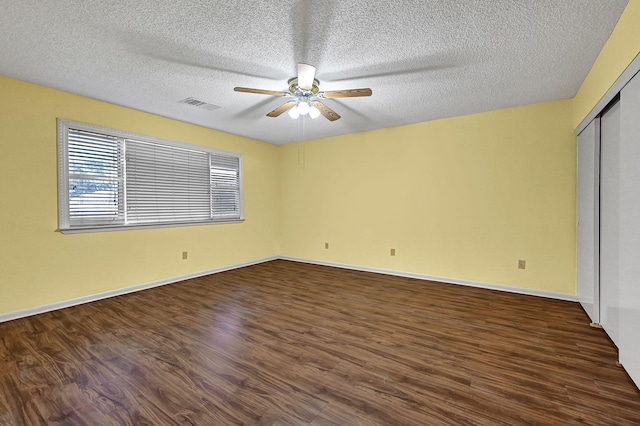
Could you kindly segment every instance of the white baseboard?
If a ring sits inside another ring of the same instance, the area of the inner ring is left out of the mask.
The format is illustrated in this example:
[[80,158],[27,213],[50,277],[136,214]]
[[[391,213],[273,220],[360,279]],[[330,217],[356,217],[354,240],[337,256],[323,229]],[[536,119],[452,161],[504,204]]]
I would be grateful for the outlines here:
[[440,282],[501,291],[548,298],[576,302],[578,301],[577,296],[560,293],[506,286],[494,284],[483,283],[457,279],[420,274],[358,266],[331,262],[319,261],[307,259],[284,256],[280,256],[279,259],[325,266],[368,272],[404,277]]
[[170,284],[189,279],[254,265],[278,259],[280,257],[274,256],[273,257],[265,258],[209,270],[186,275],[134,286],[91,295],[32,308],[0,315],[0,323],[69,307],[113,297]]
[[254,265],[278,259],[360,271],[368,272],[440,282],[515,293],[575,302],[579,301],[576,296],[564,294],[484,283],[398,271],[373,268],[330,262],[284,256],[275,256],[209,270],[153,282],[91,295],[5,314],[0,314],[0,323],[34,315],[113,297],[174,283],[185,280]]

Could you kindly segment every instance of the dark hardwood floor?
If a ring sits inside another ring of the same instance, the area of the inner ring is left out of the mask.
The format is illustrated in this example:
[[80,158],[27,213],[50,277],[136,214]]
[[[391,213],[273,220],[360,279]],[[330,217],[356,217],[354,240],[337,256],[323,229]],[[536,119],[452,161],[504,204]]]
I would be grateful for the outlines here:
[[0,424],[5,425],[168,425],[179,424],[217,425],[240,424],[281,425],[461,425],[465,424],[612,425],[640,424],[640,393],[622,369],[615,366],[616,351],[603,331],[589,327],[589,320],[577,303],[282,261],[275,261],[0,324]]

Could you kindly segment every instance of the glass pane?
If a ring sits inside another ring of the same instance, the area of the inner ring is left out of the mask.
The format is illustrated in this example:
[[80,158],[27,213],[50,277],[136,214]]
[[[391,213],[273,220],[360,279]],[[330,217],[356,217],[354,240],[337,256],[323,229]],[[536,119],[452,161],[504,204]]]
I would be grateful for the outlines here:
[[239,187],[239,181],[238,170],[211,167],[211,208],[213,217],[229,216],[230,217],[238,217],[240,212]]
[[84,179],[72,178],[69,182],[69,200],[70,216],[75,219],[91,219],[111,221],[117,219],[119,211],[118,204],[118,198],[119,186],[117,181],[94,179]]

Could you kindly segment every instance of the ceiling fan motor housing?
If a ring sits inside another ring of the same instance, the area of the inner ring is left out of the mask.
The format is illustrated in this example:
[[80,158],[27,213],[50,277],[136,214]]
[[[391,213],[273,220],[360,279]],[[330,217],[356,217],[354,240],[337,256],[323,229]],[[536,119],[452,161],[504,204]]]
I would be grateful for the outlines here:
[[319,81],[314,79],[311,90],[304,90],[298,86],[298,79],[299,78],[295,77],[288,80],[289,88],[289,92],[295,96],[314,95],[319,92]]

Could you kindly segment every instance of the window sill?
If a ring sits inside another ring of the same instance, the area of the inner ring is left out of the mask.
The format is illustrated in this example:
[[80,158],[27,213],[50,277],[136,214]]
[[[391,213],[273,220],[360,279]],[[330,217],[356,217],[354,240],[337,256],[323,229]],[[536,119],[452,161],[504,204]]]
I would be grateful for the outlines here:
[[91,226],[67,228],[61,228],[55,231],[64,234],[73,234],[88,233],[117,231],[155,229],[162,228],[170,228],[192,226],[194,226],[228,224],[241,223],[245,221],[244,217],[239,219],[229,219],[212,221],[198,222],[171,223],[163,224],[156,224],[142,225],[138,224],[134,225],[95,226]]

